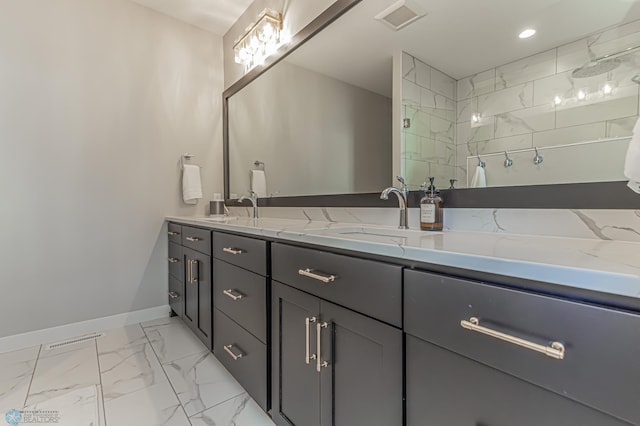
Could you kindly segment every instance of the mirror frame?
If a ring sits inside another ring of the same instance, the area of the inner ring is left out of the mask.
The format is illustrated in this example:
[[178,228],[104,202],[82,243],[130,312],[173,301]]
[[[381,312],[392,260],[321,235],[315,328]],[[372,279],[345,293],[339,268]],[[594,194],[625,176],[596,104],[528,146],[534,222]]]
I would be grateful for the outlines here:
[[[446,208],[499,208],[524,209],[640,209],[640,197],[627,188],[626,181],[605,182],[501,187],[491,187],[479,189],[468,189],[442,190],[441,194],[444,200]],[[251,202],[245,201],[241,203],[230,199],[229,158],[229,123],[228,104],[229,98],[282,60],[357,4],[363,0],[337,0],[333,4],[292,37],[291,42],[283,46],[262,65],[252,69],[223,92],[223,154],[224,176],[224,195],[227,205],[248,206]],[[396,203],[380,200],[378,193],[268,197],[257,200],[260,207],[396,207]],[[409,199],[409,207],[418,207],[421,194],[417,191],[411,191]]]

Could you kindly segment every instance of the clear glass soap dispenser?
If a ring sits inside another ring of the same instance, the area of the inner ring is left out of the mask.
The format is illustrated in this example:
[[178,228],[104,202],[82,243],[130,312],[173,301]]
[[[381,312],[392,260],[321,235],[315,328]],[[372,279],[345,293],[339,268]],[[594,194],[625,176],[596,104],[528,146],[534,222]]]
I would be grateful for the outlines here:
[[420,226],[421,230],[430,231],[442,231],[443,227],[443,217],[442,200],[439,196],[434,185],[434,177],[429,177],[430,185],[428,190],[424,197],[420,201]]

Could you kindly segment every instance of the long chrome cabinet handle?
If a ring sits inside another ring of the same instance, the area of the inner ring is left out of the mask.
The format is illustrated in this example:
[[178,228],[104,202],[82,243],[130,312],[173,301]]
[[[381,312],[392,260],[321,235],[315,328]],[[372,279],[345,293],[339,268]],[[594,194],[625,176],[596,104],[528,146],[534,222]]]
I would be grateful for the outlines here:
[[188,236],[188,237],[185,238],[187,241],[196,242],[201,240],[201,238]]
[[305,337],[305,363],[310,365],[310,360],[316,359],[316,354],[310,354],[310,323],[314,323],[317,321],[317,317],[313,316],[314,317],[305,317],[305,328],[306,332]]
[[498,339],[542,353],[552,358],[561,360],[564,359],[565,353],[565,348],[563,344],[556,341],[552,342],[550,346],[543,345],[532,342],[507,334],[491,329],[484,327],[479,324],[479,320],[475,317],[471,317],[468,321],[464,320],[461,321],[461,326],[466,329],[488,335]]
[[191,259],[187,259],[187,283],[191,283],[192,281],[192,261]]
[[243,357],[245,355],[241,352],[238,352],[238,354],[236,354],[230,349],[232,349],[234,345],[227,345],[223,346],[224,350],[235,360],[237,360]]
[[[191,264],[190,268],[191,272],[191,283],[197,283],[199,279],[198,274],[198,265],[199,261],[197,260],[191,260]],[[194,274],[193,268],[195,265],[195,269],[196,273]]]
[[229,290],[223,290],[223,294],[224,294],[235,301],[242,299],[244,296],[244,295],[235,290],[231,289],[227,289]]
[[245,251],[241,249],[238,249],[229,247],[225,247],[224,249],[223,247],[223,252],[229,253],[235,255],[237,255],[245,253]]
[[180,260],[176,258],[169,257],[168,260],[171,263],[178,263]]
[[169,292],[168,294],[171,299],[175,299],[179,297],[179,294],[175,292]]
[[321,281],[325,283],[329,283],[335,281],[337,277],[338,276],[332,275],[323,275],[313,271],[315,270],[308,268],[304,268],[306,269],[299,269],[298,272],[299,275],[315,279]]
[[319,374],[322,368],[324,368],[329,365],[327,361],[321,361],[321,329],[329,327],[327,322],[319,323],[319,321],[316,325],[317,339],[317,353],[318,351],[317,358],[316,369]]
[[177,236],[181,234],[178,232],[172,231],[168,231],[168,235],[171,236]]

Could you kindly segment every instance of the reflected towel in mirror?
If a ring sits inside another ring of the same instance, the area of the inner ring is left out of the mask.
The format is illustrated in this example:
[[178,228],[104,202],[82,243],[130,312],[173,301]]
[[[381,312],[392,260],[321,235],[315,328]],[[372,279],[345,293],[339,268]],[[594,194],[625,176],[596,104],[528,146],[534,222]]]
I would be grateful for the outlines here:
[[486,179],[485,169],[482,167],[478,165],[476,168],[475,172],[471,181],[470,186],[472,188],[483,188],[487,186]]
[[250,170],[250,182],[251,186],[250,188],[257,196],[262,198],[267,196],[267,189],[266,176],[265,171],[261,170]]
[[629,179],[628,186],[630,188],[635,192],[640,194],[640,120],[639,118],[634,127],[632,138],[629,145],[626,156],[624,170],[624,174]]
[[183,196],[183,201],[187,204],[197,204],[198,199],[202,198],[202,190],[200,172],[200,167],[196,165],[190,165],[186,164],[183,168],[182,184]]

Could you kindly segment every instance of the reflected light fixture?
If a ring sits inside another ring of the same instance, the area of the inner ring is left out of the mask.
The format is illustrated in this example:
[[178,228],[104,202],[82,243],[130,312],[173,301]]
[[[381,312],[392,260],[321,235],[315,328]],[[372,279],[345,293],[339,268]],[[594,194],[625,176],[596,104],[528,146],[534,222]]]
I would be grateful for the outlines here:
[[525,39],[531,37],[536,34],[536,30],[534,29],[525,29],[519,34],[519,38],[521,39]]
[[257,21],[246,29],[244,34],[235,42],[233,47],[235,54],[235,62],[244,65],[244,72],[246,73],[257,65],[264,63],[265,59],[277,50],[280,44],[282,25],[282,15],[270,9],[266,9],[261,12]]

